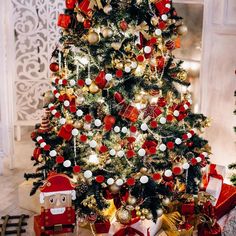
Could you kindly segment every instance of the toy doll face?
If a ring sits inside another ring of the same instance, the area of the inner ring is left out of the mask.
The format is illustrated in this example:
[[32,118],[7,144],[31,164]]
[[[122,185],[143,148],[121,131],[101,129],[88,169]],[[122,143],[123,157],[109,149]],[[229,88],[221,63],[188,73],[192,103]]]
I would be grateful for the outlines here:
[[45,200],[44,205],[45,209],[50,209],[50,210],[53,215],[62,214],[65,212],[66,208],[67,207],[71,207],[72,205],[71,195],[69,194],[63,194],[57,193],[59,194],[54,194],[50,196],[45,196]]

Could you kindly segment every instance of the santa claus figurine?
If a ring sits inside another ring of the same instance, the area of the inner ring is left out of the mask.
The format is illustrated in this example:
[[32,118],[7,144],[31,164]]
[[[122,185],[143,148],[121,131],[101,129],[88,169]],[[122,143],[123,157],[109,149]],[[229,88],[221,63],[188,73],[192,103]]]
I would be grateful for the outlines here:
[[72,205],[72,200],[75,200],[76,196],[75,190],[75,186],[71,182],[68,176],[64,174],[51,173],[46,180],[44,184],[40,189],[41,193],[40,194],[40,203],[42,204],[41,211],[41,215],[35,216],[34,221],[34,228],[36,236],[49,235],[61,234],[66,233],[73,232],[75,223],[75,211]]

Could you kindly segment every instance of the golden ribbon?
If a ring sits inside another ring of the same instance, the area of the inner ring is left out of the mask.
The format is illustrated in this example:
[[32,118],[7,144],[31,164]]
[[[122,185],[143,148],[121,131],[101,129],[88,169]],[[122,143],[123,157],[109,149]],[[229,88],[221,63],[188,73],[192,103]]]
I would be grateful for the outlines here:
[[148,40],[152,37],[146,32],[149,30],[149,27],[145,21],[142,22],[142,23],[137,26],[133,26],[131,29],[131,33],[134,34],[138,33],[136,32],[141,32],[145,39]]
[[93,9],[95,5],[96,7],[97,5],[98,9],[103,9],[103,4],[102,6],[101,0],[90,0],[90,3],[89,8]]

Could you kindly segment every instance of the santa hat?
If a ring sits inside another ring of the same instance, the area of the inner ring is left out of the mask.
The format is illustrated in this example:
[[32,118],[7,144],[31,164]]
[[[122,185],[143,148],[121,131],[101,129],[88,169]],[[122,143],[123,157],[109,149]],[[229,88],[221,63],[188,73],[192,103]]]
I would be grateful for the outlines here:
[[40,202],[41,204],[44,203],[44,198],[45,196],[49,196],[60,193],[61,194],[71,194],[72,196],[72,200],[75,200],[76,198],[76,194],[74,188],[75,190],[75,185],[72,184],[68,176],[64,174],[59,174],[52,172],[54,173],[50,173],[44,184],[40,189],[41,193],[40,194]]

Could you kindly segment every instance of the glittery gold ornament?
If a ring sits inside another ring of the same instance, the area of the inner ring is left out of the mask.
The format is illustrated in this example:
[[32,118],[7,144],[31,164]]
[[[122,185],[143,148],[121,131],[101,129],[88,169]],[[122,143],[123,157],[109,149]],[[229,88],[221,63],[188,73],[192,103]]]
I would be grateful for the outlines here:
[[129,196],[127,200],[127,203],[131,205],[135,205],[137,201],[137,199],[133,196]]
[[109,15],[112,10],[112,6],[110,4],[106,4],[108,5],[105,5],[103,9],[104,13],[108,15],[108,13]]
[[102,34],[104,38],[108,38],[112,37],[113,33],[113,30],[111,28],[107,27],[102,30]]
[[109,185],[109,190],[114,194],[118,193],[120,191],[120,187],[118,185],[114,184],[110,186]]
[[187,26],[185,25],[181,25],[177,27],[177,32],[179,35],[183,35],[187,34],[188,30]]
[[137,211],[141,210],[140,209],[140,206],[136,206],[135,209]]
[[145,215],[149,213],[149,210],[145,208],[144,209],[143,208],[141,212],[143,212],[141,213]]
[[73,125],[74,127],[78,129],[82,129],[83,127],[83,122],[79,121],[75,121]]
[[136,215],[139,216],[141,216],[141,211],[136,211]]
[[87,38],[90,45],[91,44],[92,45],[98,43],[100,40],[99,34],[98,33],[94,31],[90,31]]
[[132,217],[131,212],[126,209],[122,207],[121,208],[117,210],[116,214],[116,218],[120,223],[125,224],[129,223]]
[[183,82],[187,80],[187,72],[184,70],[180,72],[177,74],[178,79]]
[[116,50],[119,50],[121,48],[122,44],[121,42],[113,42],[112,44],[111,42],[111,47]]
[[92,83],[89,87],[89,89],[90,93],[95,94],[98,92],[99,92],[99,88],[93,81]]
[[157,17],[155,16],[154,15],[151,19],[151,23],[154,27],[155,26],[157,25],[159,21]]

